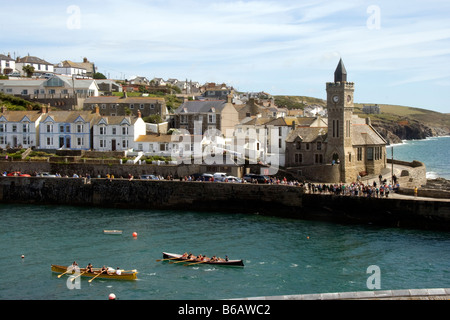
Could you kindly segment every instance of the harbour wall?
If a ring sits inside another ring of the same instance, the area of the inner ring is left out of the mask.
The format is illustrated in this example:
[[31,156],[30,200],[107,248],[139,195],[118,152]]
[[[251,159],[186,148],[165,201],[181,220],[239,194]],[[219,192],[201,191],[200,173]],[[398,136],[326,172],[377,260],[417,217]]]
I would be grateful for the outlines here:
[[0,203],[46,204],[63,205],[108,207],[128,209],[158,209],[259,214],[280,217],[310,220],[318,220],[342,223],[370,224],[386,226],[450,231],[450,201],[430,201],[414,199],[371,198],[314,194],[304,193],[303,188],[284,185],[242,184],[209,182],[155,181],[95,178],[90,180],[80,178],[4,177],[0,177]]

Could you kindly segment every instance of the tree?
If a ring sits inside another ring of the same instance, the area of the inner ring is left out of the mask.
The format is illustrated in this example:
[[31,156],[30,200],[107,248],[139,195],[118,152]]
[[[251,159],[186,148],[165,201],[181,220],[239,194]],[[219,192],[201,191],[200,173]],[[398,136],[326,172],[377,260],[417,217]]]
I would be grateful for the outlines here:
[[23,66],[22,70],[26,73],[27,77],[29,77],[30,78],[33,74],[35,70],[35,68],[31,65],[26,65],[24,66]]
[[93,78],[96,79],[107,79],[105,75],[99,72],[95,73],[94,72]]

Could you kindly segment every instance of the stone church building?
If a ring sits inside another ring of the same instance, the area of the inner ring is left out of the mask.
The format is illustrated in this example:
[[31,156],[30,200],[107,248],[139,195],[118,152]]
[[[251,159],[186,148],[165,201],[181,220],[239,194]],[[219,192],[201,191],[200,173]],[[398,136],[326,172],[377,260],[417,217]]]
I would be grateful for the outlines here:
[[364,119],[353,114],[354,105],[353,100],[355,86],[353,82],[347,82],[347,73],[341,58],[334,75],[334,82],[326,83],[328,119],[321,119],[318,125],[312,126],[298,124],[286,139],[286,166],[288,170],[298,176],[311,181],[335,183],[336,182],[355,182],[359,176],[378,174],[386,167],[387,160],[386,153],[386,142],[383,138],[371,125],[370,118]]

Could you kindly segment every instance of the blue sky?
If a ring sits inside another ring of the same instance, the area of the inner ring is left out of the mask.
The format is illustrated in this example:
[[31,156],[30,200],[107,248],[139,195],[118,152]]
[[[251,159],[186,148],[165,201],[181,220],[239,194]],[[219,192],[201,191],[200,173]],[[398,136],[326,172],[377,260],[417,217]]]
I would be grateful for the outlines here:
[[0,53],[16,56],[34,55],[56,64],[64,60],[81,61],[84,56],[94,62],[99,71],[112,78],[126,79],[136,75],[152,77],[186,79],[201,82],[226,82],[241,91],[263,91],[276,95],[301,95],[325,98],[325,83],[333,80],[333,74],[341,56],[348,71],[348,80],[356,83],[355,102],[405,105],[450,113],[450,0],[406,1],[377,1],[355,0],[351,1],[287,0],[275,1],[257,0],[253,1],[221,0],[196,1],[184,0],[118,1],[114,0],[28,1],[0,1],[2,16],[0,23]]

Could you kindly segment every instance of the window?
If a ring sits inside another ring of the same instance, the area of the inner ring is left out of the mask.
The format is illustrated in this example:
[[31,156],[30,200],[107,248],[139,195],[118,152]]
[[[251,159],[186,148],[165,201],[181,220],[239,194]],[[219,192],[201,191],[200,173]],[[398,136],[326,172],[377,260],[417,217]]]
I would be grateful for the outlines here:
[[323,155],[321,154],[315,154],[315,163],[321,164],[322,162],[323,164]]
[[17,125],[13,124],[12,127],[12,132],[17,132]]
[[351,122],[352,121],[348,120],[346,122],[346,137],[350,137],[351,127]]
[[59,131],[61,133],[65,132],[64,131],[64,125],[60,125],[59,128],[60,128]]
[[99,134],[102,135],[106,135],[106,128],[105,126],[101,126],[100,128],[99,126]]
[[154,109],[155,107],[155,105],[154,104],[150,104],[150,109]]
[[0,132],[4,132],[7,130],[5,128],[6,124],[0,124]]
[[77,127],[77,133],[82,133],[83,131],[83,125],[82,124],[78,124]]
[[47,146],[49,146],[53,145],[53,138],[51,137],[47,137]]
[[180,118],[180,123],[188,123],[187,118],[187,116],[185,115],[181,115]]
[[130,109],[134,109],[134,104],[130,104],[129,107]]
[[29,124],[23,124],[23,132],[25,133],[29,132]]
[[279,136],[282,136],[282,127],[277,128],[280,130],[278,130],[279,132]]
[[296,148],[297,150],[301,150],[301,143],[302,142],[298,141],[296,143]]
[[116,135],[116,129],[114,126],[112,129],[112,135]]
[[321,142],[317,142],[316,148],[319,152],[320,151],[322,146]]
[[295,163],[302,163],[302,155],[301,153],[297,153],[296,155],[295,153]]
[[374,148],[372,147],[368,147],[367,150],[367,160],[371,161],[374,160]]
[[128,140],[122,140],[122,144],[123,148],[128,148]]
[[128,135],[128,127],[122,127],[122,135]]
[[278,147],[281,148],[282,148],[282,139],[279,139],[279,142]]
[[140,104],[140,109],[144,109],[144,104]]
[[82,137],[78,137],[80,138],[77,138],[77,145],[80,146],[84,145],[84,139]]
[[310,144],[308,143],[306,143],[306,150],[310,150]]
[[99,140],[100,149],[101,148],[105,148],[106,146],[106,140]]
[[106,109],[106,104],[101,104],[101,108],[104,109]]
[[46,129],[47,134],[48,133],[52,133],[53,131],[53,125],[49,124],[46,126],[47,131]]
[[362,147],[358,147],[357,150],[357,161],[362,161]]
[[208,117],[208,123],[216,123],[216,114],[209,114]]

